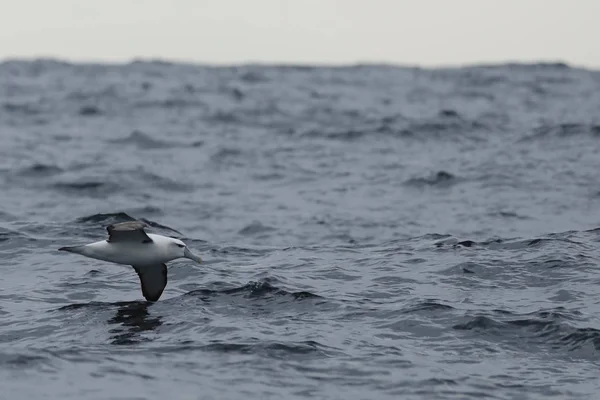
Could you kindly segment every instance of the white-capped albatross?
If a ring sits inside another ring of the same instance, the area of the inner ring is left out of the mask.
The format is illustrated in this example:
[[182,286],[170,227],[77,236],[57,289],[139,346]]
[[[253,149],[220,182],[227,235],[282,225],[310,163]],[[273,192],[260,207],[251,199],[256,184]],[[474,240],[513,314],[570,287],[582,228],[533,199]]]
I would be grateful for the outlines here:
[[144,229],[148,226],[142,221],[130,221],[110,225],[106,228],[109,235],[108,239],[84,245],[62,247],[57,250],[65,251],[104,261],[127,265],[131,265],[139,276],[142,293],[147,301],[156,302],[161,296],[167,283],[167,269],[166,262],[179,258],[188,258],[201,264],[201,258],[191,252],[182,240],[155,234],[146,233]]

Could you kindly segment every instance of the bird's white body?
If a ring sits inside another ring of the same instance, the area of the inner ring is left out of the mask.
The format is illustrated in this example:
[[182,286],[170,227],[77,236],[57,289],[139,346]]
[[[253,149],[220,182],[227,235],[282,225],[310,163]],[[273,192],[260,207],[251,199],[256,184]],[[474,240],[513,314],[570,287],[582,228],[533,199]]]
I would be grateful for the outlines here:
[[100,260],[119,264],[140,266],[149,265],[155,265],[167,262],[177,258],[184,257],[184,253],[183,248],[173,247],[171,245],[175,239],[155,234],[146,234],[152,239],[153,243],[129,242],[109,242],[105,240],[95,242],[80,247],[79,254],[92,258]]

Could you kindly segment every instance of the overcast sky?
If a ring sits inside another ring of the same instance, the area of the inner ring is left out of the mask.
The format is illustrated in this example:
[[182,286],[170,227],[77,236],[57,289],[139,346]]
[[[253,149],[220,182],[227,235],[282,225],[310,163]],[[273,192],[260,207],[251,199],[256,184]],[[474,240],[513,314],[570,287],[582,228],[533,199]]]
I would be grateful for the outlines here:
[[379,62],[428,66],[515,61],[561,61],[578,66],[600,68],[600,0],[276,0],[0,0],[0,58],[52,57],[76,61],[128,61],[134,58],[153,58],[210,63],[274,62],[285,63],[334,63]]

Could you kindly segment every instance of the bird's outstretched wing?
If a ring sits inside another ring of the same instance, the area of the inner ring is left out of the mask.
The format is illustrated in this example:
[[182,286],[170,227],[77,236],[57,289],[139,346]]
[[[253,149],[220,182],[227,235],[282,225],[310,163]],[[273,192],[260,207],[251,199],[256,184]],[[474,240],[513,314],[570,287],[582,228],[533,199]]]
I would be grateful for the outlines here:
[[132,242],[151,243],[152,239],[148,236],[144,230],[147,226],[144,222],[138,221],[130,221],[126,222],[109,225],[106,229],[109,235],[108,242]]
[[133,266],[139,277],[143,296],[147,301],[156,302],[161,296],[167,284],[167,266],[164,264],[158,264],[154,265]]

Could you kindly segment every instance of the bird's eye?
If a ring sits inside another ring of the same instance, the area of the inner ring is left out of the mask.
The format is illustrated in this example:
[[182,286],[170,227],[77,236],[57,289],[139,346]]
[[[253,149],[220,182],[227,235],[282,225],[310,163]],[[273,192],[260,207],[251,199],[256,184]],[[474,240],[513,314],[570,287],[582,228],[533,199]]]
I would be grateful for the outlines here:
[[180,244],[175,244],[180,248],[183,248],[185,246]]

